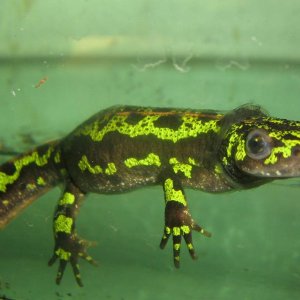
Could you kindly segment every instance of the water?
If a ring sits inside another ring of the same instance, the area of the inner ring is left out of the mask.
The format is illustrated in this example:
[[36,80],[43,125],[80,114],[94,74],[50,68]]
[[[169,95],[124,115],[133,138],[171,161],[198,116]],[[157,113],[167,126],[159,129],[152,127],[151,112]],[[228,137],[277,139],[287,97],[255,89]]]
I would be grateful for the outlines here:
[[[115,104],[166,106],[229,110],[248,102],[262,105],[274,116],[299,120],[300,69],[297,55],[300,5],[288,0],[283,8],[275,1],[246,1],[241,4],[236,0],[223,4],[218,1],[187,1],[183,4],[166,1],[78,1],[71,4],[28,0],[17,2],[3,1],[0,59],[1,144],[15,151],[23,151],[47,140],[63,136],[95,112]],[[192,262],[183,244],[180,270],[173,269],[171,244],[162,252],[158,246],[162,234],[164,206],[162,189],[158,187],[147,188],[120,195],[89,195],[80,212],[77,224],[78,234],[99,244],[89,252],[100,263],[97,268],[81,262],[81,271],[85,288],[78,288],[69,267],[59,287],[54,284],[57,266],[47,267],[47,262],[52,253],[52,215],[61,190],[56,188],[33,204],[0,234],[0,296],[16,299],[199,299],[207,300],[230,299],[296,299],[300,297],[299,193],[295,181],[281,184],[274,183],[251,190],[218,195],[188,190],[187,195],[192,215],[202,225],[214,235],[209,239],[194,233],[194,245],[200,259]]]

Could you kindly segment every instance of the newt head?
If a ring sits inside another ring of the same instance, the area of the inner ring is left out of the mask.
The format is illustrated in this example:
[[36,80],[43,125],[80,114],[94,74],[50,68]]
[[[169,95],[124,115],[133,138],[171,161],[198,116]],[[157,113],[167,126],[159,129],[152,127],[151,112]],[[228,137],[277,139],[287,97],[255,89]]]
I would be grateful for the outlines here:
[[236,172],[251,175],[260,178],[283,178],[300,176],[300,122],[291,121],[283,119],[278,119],[265,116],[259,116],[245,119],[232,125],[227,132],[223,143],[222,158],[221,158],[225,169],[229,170],[236,169]]

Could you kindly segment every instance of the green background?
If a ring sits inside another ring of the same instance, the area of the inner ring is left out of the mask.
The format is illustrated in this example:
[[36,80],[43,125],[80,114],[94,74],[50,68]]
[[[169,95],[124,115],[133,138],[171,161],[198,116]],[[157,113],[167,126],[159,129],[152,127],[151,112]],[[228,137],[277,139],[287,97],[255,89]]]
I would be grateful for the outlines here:
[[[124,104],[183,107],[228,110],[249,102],[261,105],[274,116],[299,120],[300,70],[300,2],[296,0],[240,0],[213,1],[195,0],[139,0],[63,0],[0,0],[0,145],[21,152],[48,140],[61,137],[94,113],[111,105]],[[252,190],[216,195],[188,190],[187,195],[193,217],[214,235],[210,240],[194,233],[194,242],[199,258],[192,262],[183,246],[180,270],[174,270],[172,263],[171,244],[162,252],[158,247],[163,228],[164,203],[161,187],[146,188],[122,195],[89,195],[80,212],[77,227],[80,235],[99,244],[91,249],[90,253],[99,263],[98,269],[81,261],[81,270],[85,288],[77,287],[69,267],[59,287],[54,284],[57,265],[49,269],[46,264],[52,253],[53,244],[51,218],[61,190],[56,188],[36,202],[0,233],[0,294],[15,299],[184,299],[215,300],[222,299],[300,299],[300,219],[299,184],[297,180],[277,182]],[[46,76],[47,81],[38,88],[34,87]],[[5,161],[9,157],[1,156],[0,160]]]

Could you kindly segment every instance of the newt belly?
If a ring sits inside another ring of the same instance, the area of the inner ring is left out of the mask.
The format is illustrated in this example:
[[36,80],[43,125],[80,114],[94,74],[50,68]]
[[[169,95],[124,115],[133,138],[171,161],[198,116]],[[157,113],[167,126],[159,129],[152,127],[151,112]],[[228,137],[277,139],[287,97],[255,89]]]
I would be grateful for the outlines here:
[[179,268],[181,241],[183,237],[192,258],[196,257],[192,239],[192,230],[197,231],[206,236],[211,236],[208,232],[195,222],[189,211],[184,188],[191,188],[209,192],[225,192],[231,190],[252,188],[276,179],[300,176],[300,122],[270,117],[258,106],[246,105],[226,113],[209,110],[194,110],[121,106],[114,107],[101,111],[79,126],[65,138],[42,145],[5,163],[0,166],[0,229],[4,226],[34,200],[58,184],[63,184],[64,190],[55,210],[53,221],[53,229],[55,242],[53,255],[49,261],[49,266],[59,259],[59,268],[55,282],[60,283],[67,263],[71,264],[77,283],[82,285],[78,264],[78,257],[82,258],[93,264],[95,263],[86,250],[88,243],[79,237],[75,229],[75,218],[80,204],[88,193],[116,193],[130,190],[147,185],[159,185],[163,187],[165,202],[165,222],[160,247],[164,249],[170,236],[173,238],[173,258],[175,266]]

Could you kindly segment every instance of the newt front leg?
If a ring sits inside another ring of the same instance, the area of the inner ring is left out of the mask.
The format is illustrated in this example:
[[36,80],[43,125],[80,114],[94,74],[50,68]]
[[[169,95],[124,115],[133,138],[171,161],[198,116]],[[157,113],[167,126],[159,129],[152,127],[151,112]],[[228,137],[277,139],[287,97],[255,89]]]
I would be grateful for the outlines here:
[[196,256],[192,240],[192,230],[197,231],[206,236],[210,238],[211,234],[205,230],[194,221],[191,216],[190,212],[189,212],[185,195],[179,180],[175,177],[170,177],[164,180],[163,187],[164,187],[165,203],[165,224],[164,233],[160,244],[160,248],[164,249],[171,234],[173,237],[173,254],[174,264],[177,269],[180,265],[180,252],[182,235],[188,248],[190,255],[195,260]]

